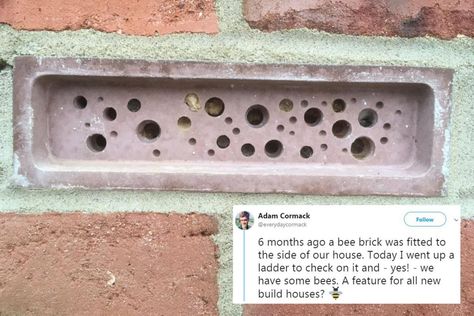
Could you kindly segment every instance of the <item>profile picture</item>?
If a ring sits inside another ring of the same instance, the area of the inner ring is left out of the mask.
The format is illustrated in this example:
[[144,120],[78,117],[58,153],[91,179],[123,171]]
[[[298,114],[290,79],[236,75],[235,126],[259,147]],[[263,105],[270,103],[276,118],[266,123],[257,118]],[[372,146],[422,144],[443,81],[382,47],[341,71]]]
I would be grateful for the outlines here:
[[246,211],[242,211],[237,214],[235,218],[235,223],[238,228],[242,230],[247,230],[251,228],[254,222],[254,218],[253,217],[250,213]]

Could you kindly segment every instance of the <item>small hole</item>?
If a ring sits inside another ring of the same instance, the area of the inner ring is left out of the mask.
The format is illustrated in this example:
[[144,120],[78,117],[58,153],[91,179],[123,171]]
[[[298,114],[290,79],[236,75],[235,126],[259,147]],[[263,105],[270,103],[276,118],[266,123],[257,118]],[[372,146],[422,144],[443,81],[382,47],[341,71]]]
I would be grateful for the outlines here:
[[218,147],[222,149],[227,148],[230,144],[230,140],[227,136],[223,135],[222,135],[218,137],[216,142]]
[[289,134],[289,135],[293,135],[291,136],[295,135],[295,132],[294,131],[290,131]]
[[252,106],[247,110],[246,115],[247,121],[254,127],[261,127],[267,123],[269,116],[268,110],[263,106],[258,104]]
[[283,150],[283,146],[281,142],[277,140],[272,140],[268,142],[267,142],[265,146],[265,153],[266,153],[268,157],[273,158],[280,156]]
[[321,148],[322,151],[326,151],[328,149],[328,145],[326,144],[321,144],[320,148]]
[[84,127],[88,127],[88,128],[92,126],[90,125],[92,124],[88,123],[83,124],[86,126]]
[[196,112],[201,108],[198,95],[194,93],[188,93],[185,97],[185,103],[191,111]]
[[196,143],[196,139],[194,138],[190,138],[188,141],[189,144],[191,145],[195,145]]
[[104,98],[102,97],[98,97],[97,101],[98,99],[98,102],[103,102]]
[[376,108],[381,109],[384,107],[384,103],[380,101],[376,103]]
[[179,118],[177,122],[179,128],[183,130],[186,130],[190,128],[191,126],[191,121],[188,117],[184,116],[183,116]]
[[284,99],[280,101],[279,106],[280,110],[284,112],[290,112],[293,108],[293,102],[291,100],[287,99]]
[[94,134],[88,137],[86,142],[89,149],[94,152],[102,152],[105,148],[107,143],[106,139],[103,135],[99,134]]
[[238,128],[234,128],[232,131],[233,134],[236,135],[240,134],[240,129]]
[[340,120],[336,122],[335,122],[332,128],[332,132],[334,135],[335,136],[339,138],[343,138],[349,136],[352,130],[351,127],[350,123],[344,120]]
[[242,145],[241,150],[242,154],[246,157],[248,157],[252,156],[255,152],[255,147],[251,144],[249,143],[245,143],[247,144]]
[[366,158],[371,155],[372,155],[375,149],[375,145],[371,139],[367,137],[359,137],[352,143],[351,148],[351,152],[353,156],[357,159],[361,160]]
[[391,128],[391,124],[389,123],[385,123],[383,126],[383,127],[385,130],[389,130]]
[[386,144],[388,142],[388,138],[386,137],[382,137],[380,140],[381,144]]
[[149,120],[145,120],[139,124],[137,128],[137,132],[139,137],[142,141],[150,142],[156,140],[160,135],[161,131],[160,127],[155,121]]
[[117,117],[117,113],[115,109],[111,107],[107,107],[109,108],[105,108],[103,114],[106,119],[110,121],[114,121]]
[[290,116],[289,122],[294,124],[295,123],[297,122],[297,118],[293,116],[291,118]]
[[83,96],[77,96],[76,98],[75,96],[73,103],[75,107],[79,109],[83,109],[86,108],[88,102],[86,98]]
[[366,128],[371,127],[375,125],[378,119],[378,116],[376,111],[368,108],[361,111],[358,117],[358,120],[361,126],[366,127]]
[[304,115],[304,119],[307,124],[311,126],[315,126],[321,122],[323,115],[321,111],[319,109],[315,108],[311,108],[307,110]]
[[395,114],[400,115],[402,114],[402,111],[401,110],[397,110],[395,113]]
[[137,99],[130,99],[127,105],[128,110],[132,112],[138,112],[140,110],[141,106],[141,102]]
[[351,98],[351,102],[354,103],[358,102],[357,101],[357,99],[355,98]]
[[209,150],[208,151],[208,155],[210,156],[214,156],[215,155],[215,151],[211,149]]
[[225,123],[230,124],[232,124],[233,121],[231,117],[227,117],[225,120]]
[[281,132],[284,131],[284,126],[282,125],[278,125],[277,127],[277,131]]
[[342,150],[345,154],[346,153],[348,152],[347,148],[343,148]]
[[325,130],[321,130],[319,133],[320,136],[326,136],[327,134]]
[[334,112],[339,113],[339,112],[343,112],[346,108],[346,104],[344,100],[340,99],[335,99],[337,100],[334,100],[332,105]]
[[302,108],[303,107],[307,107],[309,104],[307,100],[302,100],[301,103]]
[[161,153],[158,149],[154,149],[156,150],[153,150],[153,154],[155,157],[159,157]]
[[322,101],[321,104],[323,106],[327,106],[327,102],[326,101]]
[[111,131],[110,134],[110,136],[115,138],[116,136],[117,138],[118,134],[116,131]]
[[300,151],[300,153],[301,157],[306,159],[311,157],[313,154],[313,149],[309,146],[303,146]]
[[224,107],[225,109],[224,103],[220,98],[214,97],[208,100],[205,105],[205,111],[211,116],[215,117],[220,116],[224,111]]

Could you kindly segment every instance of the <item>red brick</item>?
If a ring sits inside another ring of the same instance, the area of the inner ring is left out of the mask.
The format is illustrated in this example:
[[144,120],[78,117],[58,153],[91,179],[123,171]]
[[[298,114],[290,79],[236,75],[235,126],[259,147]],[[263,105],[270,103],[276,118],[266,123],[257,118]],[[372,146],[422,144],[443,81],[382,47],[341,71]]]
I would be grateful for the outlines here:
[[291,1],[277,0],[244,0],[244,12],[245,18],[251,26],[266,31],[270,31],[305,27],[329,32],[358,35],[378,35],[412,37],[430,35],[445,38],[452,38],[459,34],[474,36],[474,0],[387,0],[383,1],[361,0],[295,0]]
[[244,312],[244,316],[263,315],[281,316],[292,315],[305,315],[309,316],[324,315],[377,315],[390,316],[407,315],[428,316],[461,315],[474,315],[474,266],[471,261],[474,256],[474,221],[463,221],[461,225],[461,305],[245,305]]
[[182,32],[195,32],[214,33],[218,32],[218,24],[214,6],[214,0],[142,0],[138,1],[118,0],[101,1],[87,0],[2,0],[0,4],[0,22],[6,23],[18,29],[31,30],[52,30],[57,31],[69,29],[73,30],[89,28],[107,32],[120,32],[133,35],[152,35],[156,33],[163,34]]
[[138,213],[99,215],[74,214],[21,215],[9,214],[0,215],[0,315],[196,315],[217,315],[218,288],[217,283],[217,249],[210,236],[216,233],[217,225],[214,219],[205,215],[149,214]]

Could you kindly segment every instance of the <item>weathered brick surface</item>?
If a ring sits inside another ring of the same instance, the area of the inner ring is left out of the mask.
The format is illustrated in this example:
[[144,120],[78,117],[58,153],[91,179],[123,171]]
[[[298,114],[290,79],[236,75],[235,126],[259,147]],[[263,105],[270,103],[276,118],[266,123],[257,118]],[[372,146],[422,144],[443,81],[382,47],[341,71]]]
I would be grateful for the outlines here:
[[319,315],[376,315],[391,316],[406,315],[429,316],[460,315],[474,315],[474,266],[472,263],[474,256],[474,221],[466,221],[461,224],[461,293],[461,305],[245,305],[244,312],[244,316],[271,315],[275,316],[298,315],[314,316]]
[[266,31],[270,31],[303,27],[330,32],[359,35],[380,35],[409,37],[431,35],[443,38],[452,38],[459,34],[474,36],[474,0],[383,0],[379,1],[365,0],[295,0],[291,1],[279,0],[244,0],[244,12],[245,18],[251,26]]
[[0,214],[0,315],[217,315],[217,250],[210,236],[216,232],[217,225],[214,219],[206,215],[148,214],[132,213],[128,214],[92,215],[76,213],[72,214],[17,215],[13,214]]
[[53,30],[57,31],[69,29],[73,30],[89,28],[107,32],[118,32],[135,35],[152,35],[156,33],[163,34],[179,32],[197,32],[214,33],[218,32],[218,25],[214,5],[214,0],[143,0],[137,1],[115,0],[104,1],[88,0],[0,0],[0,22],[6,23],[18,29],[33,30]]

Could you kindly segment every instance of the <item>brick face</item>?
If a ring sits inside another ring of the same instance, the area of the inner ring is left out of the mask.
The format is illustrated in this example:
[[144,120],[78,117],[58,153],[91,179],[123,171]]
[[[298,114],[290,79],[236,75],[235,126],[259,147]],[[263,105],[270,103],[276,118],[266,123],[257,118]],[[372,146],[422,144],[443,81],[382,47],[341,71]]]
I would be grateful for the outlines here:
[[210,236],[216,233],[217,225],[214,219],[206,215],[148,214],[131,213],[127,214],[91,215],[75,213],[71,214],[17,215],[13,214],[0,214],[0,315],[107,315],[217,315],[217,249]]
[[269,0],[244,0],[244,12],[245,18],[252,27],[267,31],[271,31],[304,27],[328,32],[358,35],[377,35],[411,37],[429,35],[447,39],[461,34],[474,37],[474,0],[385,0],[381,1],[361,0],[303,0],[299,1]]
[[6,23],[18,29],[31,30],[51,30],[58,31],[62,30],[93,29],[108,32],[117,32],[134,35],[145,35],[164,34],[182,32],[195,32],[214,33],[218,32],[218,24],[213,0],[197,0],[193,1],[181,0],[144,0],[136,1],[114,0],[105,1],[85,0],[80,1],[72,0],[1,0],[0,5],[0,22]]

